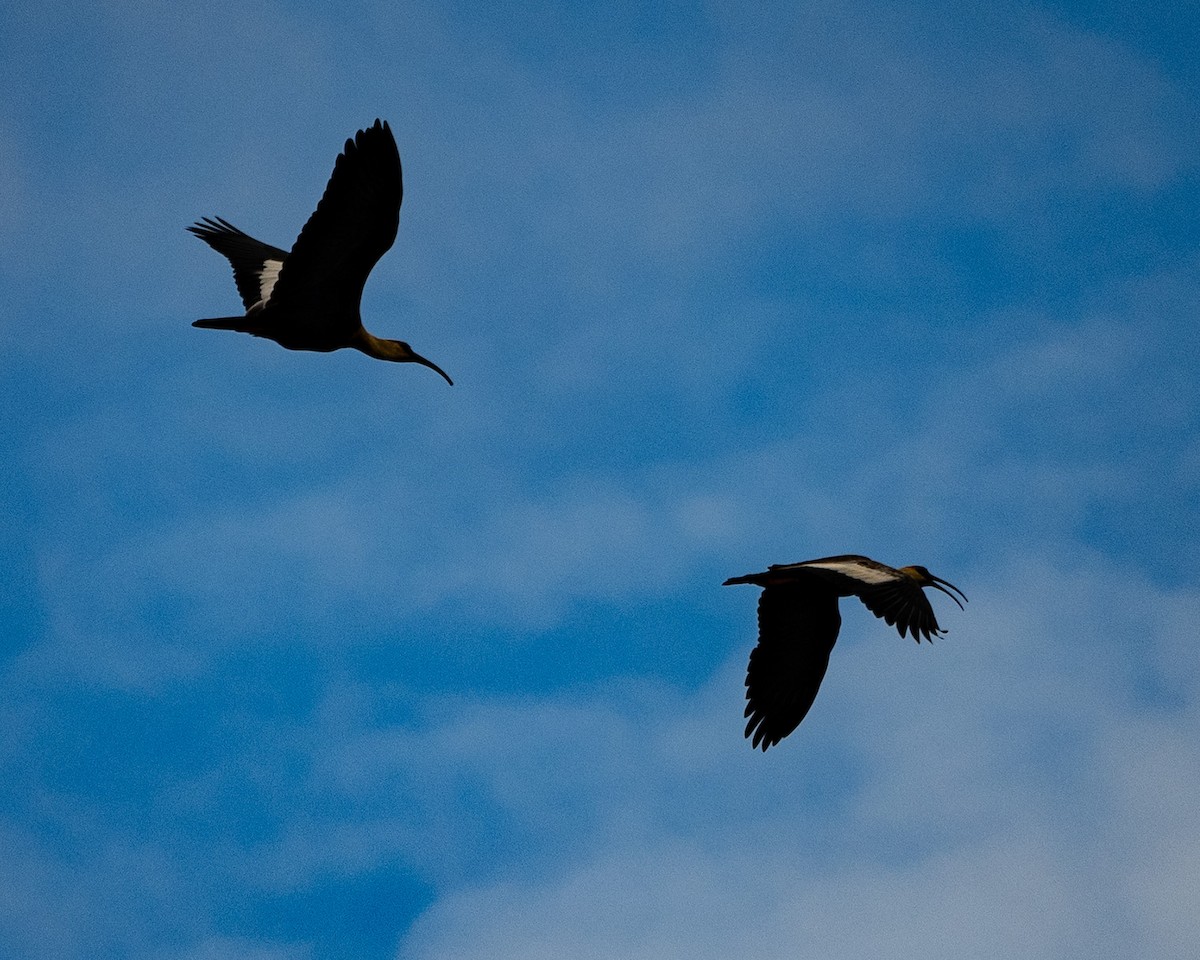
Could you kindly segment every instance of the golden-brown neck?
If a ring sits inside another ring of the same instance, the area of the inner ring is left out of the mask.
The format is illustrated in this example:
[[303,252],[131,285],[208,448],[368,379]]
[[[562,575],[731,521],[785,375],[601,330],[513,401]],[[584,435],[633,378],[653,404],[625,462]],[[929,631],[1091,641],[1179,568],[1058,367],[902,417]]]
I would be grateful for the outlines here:
[[401,341],[377,338],[360,326],[348,345],[376,359],[398,362],[413,362],[429,367],[440,375],[452,386],[454,382],[440,367],[413,351],[407,343]]
[[361,327],[351,339],[350,346],[376,359],[400,362],[412,359],[412,352],[404,342],[377,338]]

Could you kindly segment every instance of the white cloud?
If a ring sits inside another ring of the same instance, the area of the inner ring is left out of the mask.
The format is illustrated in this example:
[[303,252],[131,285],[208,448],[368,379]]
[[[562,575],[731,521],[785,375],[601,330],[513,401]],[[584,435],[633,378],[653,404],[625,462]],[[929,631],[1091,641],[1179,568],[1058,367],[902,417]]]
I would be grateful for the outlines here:
[[13,825],[4,827],[0,863],[0,948],[7,956],[63,958],[118,954],[133,957],[153,957],[153,945],[169,935],[181,940],[193,936],[208,920],[206,907],[197,908],[194,878],[156,838],[124,835],[64,796],[42,789],[30,792],[37,814],[37,826]]
[[[1163,192],[1195,168],[1189,98],[1148,55],[1049,18],[1002,6],[932,23],[918,7],[712,3],[684,83],[646,79],[653,44],[616,59],[594,42],[569,68],[528,55],[531,40],[431,6],[170,8],[139,1],[66,17],[12,63],[29,87],[0,122],[0,169],[15,175],[0,203],[20,317],[0,317],[12,381],[10,468],[21,486],[6,530],[39,564],[23,650],[4,662],[0,950],[19,955],[265,960],[321,955],[322,944],[274,938],[256,909],[383,870],[410,871],[437,899],[405,939],[412,900],[375,919],[412,958],[507,956],[1191,956],[1200,840],[1190,802],[1200,788],[1194,510],[1200,466],[1195,365],[1196,269],[1177,234],[1118,258],[1141,227],[1090,222],[1111,209],[1155,228]],[[343,137],[379,112],[398,130],[409,185],[398,246],[371,280],[365,312],[377,333],[402,336],[450,370],[460,386],[344,356],[298,356],[261,342],[190,332],[186,321],[236,297],[225,265],[181,231],[193,216],[215,212],[285,246],[313,207]],[[764,756],[741,740],[742,676],[753,635],[754,591],[719,590],[721,578],[774,562],[847,550],[931,566],[973,597],[945,642],[916,648],[852,605],[818,705],[798,733]],[[574,647],[578,612],[612,610],[604,644],[662,654],[655,666]],[[1001,260],[979,268],[919,243],[956,243],[961,232]],[[1174,271],[1133,281],[1112,274],[1176,254]],[[1051,274],[1077,250],[1095,260],[1061,286]],[[467,683],[454,669],[504,664],[507,677]],[[547,17],[535,40],[548,50],[564,27]],[[701,667],[672,673],[660,664],[687,653]],[[550,679],[528,651],[560,657]]]
[[[473,883],[451,884],[405,942],[403,957],[727,957],[734,954],[852,956],[1118,957],[1151,943],[1155,957],[1186,957],[1194,940],[1194,852],[1200,836],[1187,805],[1200,787],[1200,751],[1195,748],[1200,690],[1189,680],[1184,708],[1131,703],[1136,650],[1157,650],[1164,631],[1135,612],[1174,606],[1187,624],[1200,612],[1200,596],[1166,594],[1100,566],[1074,572],[1036,563],[1028,570],[995,570],[948,640],[922,649],[900,642],[859,610],[847,612],[847,628],[814,712],[797,733],[767,755],[753,754],[740,740],[734,689],[705,721],[704,766],[681,769],[655,732],[679,724],[695,733],[690,706],[649,721],[642,738],[590,735],[590,711],[566,716],[539,706],[490,721],[489,748],[473,755],[486,784],[501,793],[517,757],[544,755],[538,731],[551,726],[577,747],[608,788],[593,796],[577,775],[566,779],[595,805],[566,803],[572,825],[530,808],[530,819],[548,828],[535,842],[560,852],[548,862],[528,851]],[[642,812],[599,840],[577,841],[632,806]],[[813,794],[813,781],[835,780],[833,802]],[[514,802],[537,806],[549,795],[542,787]],[[712,710],[717,702],[707,691],[697,701]],[[733,668],[714,682],[732,687]],[[1137,623],[1113,622],[1116,610]]]
[[[750,750],[741,735],[741,680],[753,630],[753,604],[747,601],[729,660],[696,692],[636,679],[541,696],[425,696],[412,720],[385,719],[411,692],[364,684],[334,687],[313,716],[231,743],[194,777],[154,788],[161,821],[198,816],[229,789],[261,791],[272,824],[257,839],[240,841],[218,829],[220,856],[182,882],[158,837],[119,857],[121,828],[105,843],[112,855],[85,855],[88,896],[71,898],[80,911],[114,908],[103,889],[128,871],[200,901],[243,888],[258,897],[303,888],[323,876],[352,876],[398,862],[433,884],[438,898],[405,941],[404,957],[727,956],[738,949],[768,957],[793,955],[797,945],[831,956],[912,956],[1117,956],[1148,942],[1162,958],[1185,957],[1194,932],[1189,866],[1200,839],[1186,802],[1200,786],[1200,679],[1185,646],[1200,610],[1196,590],[1164,590],[1103,560],[1029,554],[1002,565],[975,565],[967,611],[952,611],[950,637],[929,647],[898,638],[852,601],[845,601],[843,634],[816,707],[799,732],[765,755]],[[305,946],[198,939],[194,949],[304,956]],[[137,898],[134,891],[116,898],[119,918]],[[47,923],[67,922],[52,909]]]
[[[1185,567],[1200,545],[1178,535],[1168,562],[1157,539],[1079,543],[1096,515],[1149,513],[1145,525],[1195,492],[1193,423],[1200,401],[1179,343],[1200,299],[1190,264],[1182,270],[1106,289],[1082,319],[1040,323],[1020,320],[995,344],[977,342],[960,358],[928,359],[926,398],[878,405],[881,416],[843,422],[855,384],[815,399],[812,415],[798,420],[792,435],[761,445],[731,437],[706,460],[646,462],[623,471],[562,475],[553,490],[532,489],[519,477],[525,453],[461,474],[472,462],[465,452],[433,453],[445,439],[437,429],[415,433],[357,425],[348,432],[306,410],[272,404],[254,430],[239,430],[231,408],[202,423],[186,414],[164,419],[130,447],[119,417],[84,418],[43,442],[41,473],[92,536],[79,543],[69,522],[40,551],[44,597],[53,640],[28,654],[128,689],[192,675],[266,625],[344,641],[348,623],[398,631],[435,615],[449,622],[539,632],[556,628],[576,604],[599,599],[627,608],[762,565],[829,553],[864,552],[890,563],[923,562],[956,582],[980,543],[999,558],[1039,550],[1109,552],[1154,571]],[[110,539],[115,522],[94,478],[113,472],[113,454],[149,462],[138,478],[148,496],[166,497],[188,467],[172,461],[166,438],[179,429],[197,429],[228,456],[256,464],[358,457],[352,468],[279,495],[240,502],[206,484],[201,504],[178,503],[182,513]],[[496,453],[505,441],[479,435],[473,439]]]

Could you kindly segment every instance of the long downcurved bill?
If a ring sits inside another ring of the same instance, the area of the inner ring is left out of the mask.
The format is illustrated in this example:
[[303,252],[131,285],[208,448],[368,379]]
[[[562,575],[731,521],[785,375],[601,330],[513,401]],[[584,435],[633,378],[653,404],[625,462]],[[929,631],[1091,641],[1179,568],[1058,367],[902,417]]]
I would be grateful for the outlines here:
[[445,379],[448,384],[452,386],[453,382],[449,376],[436,364],[414,352],[411,355],[408,359],[412,362],[416,362],[433,370]]
[[[969,602],[966,596],[959,588],[948,582],[930,574],[931,584],[934,588],[950,596],[960,608],[966,610],[962,602]],[[959,599],[951,590],[955,590],[962,599],[961,603]],[[949,591],[946,587],[950,587]]]

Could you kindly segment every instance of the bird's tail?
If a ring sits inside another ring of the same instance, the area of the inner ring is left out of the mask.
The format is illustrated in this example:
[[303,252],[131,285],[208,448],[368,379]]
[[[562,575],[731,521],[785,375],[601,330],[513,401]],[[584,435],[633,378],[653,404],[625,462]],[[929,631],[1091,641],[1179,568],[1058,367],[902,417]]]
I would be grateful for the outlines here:
[[192,326],[199,328],[229,330],[240,332],[251,332],[251,328],[246,324],[247,316],[238,316],[214,318],[200,319],[193,322]]
[[764,578],[768,575],[765,573],[755,573],[731,578],[724,581],[723,585],[752,584],[764,586]]

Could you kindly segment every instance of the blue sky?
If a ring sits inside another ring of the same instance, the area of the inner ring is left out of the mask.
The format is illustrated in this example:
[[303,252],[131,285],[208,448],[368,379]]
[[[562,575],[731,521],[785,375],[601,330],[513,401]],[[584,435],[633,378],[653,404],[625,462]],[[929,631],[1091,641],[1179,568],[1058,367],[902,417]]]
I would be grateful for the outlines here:
[[[1194,635],[1200,612],[1200,232],[1199,15],[1167,4],[756,3],[66,3],[16,3],[0,10],[0,488],[0,729],[0,956],[158,960],[503,960],[507,958],[1190,958],[1200,935],[1200,680]],[[362,313],[371,332],[408,341],[456,380],[351,354],[311,355],[188,325],[239,303],[226,263],[183,230],[199,216],[223,216],[265,242],[288,247],[315,204],[346,136],[386,117],[401,147],[406,189],[398,241],[368,282]],[[719,583],[768,564],[846,552],[928,566],[972,597],[965,613],[933,596],[948,638],[916,648],[850,601],[823,691],[801,729],[766,755],[741,739],[744,665],[754,641],[755,591]]]

